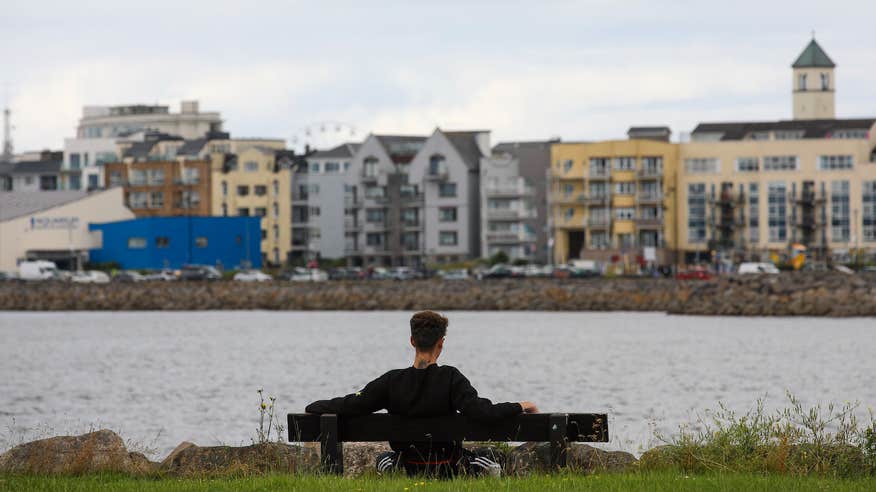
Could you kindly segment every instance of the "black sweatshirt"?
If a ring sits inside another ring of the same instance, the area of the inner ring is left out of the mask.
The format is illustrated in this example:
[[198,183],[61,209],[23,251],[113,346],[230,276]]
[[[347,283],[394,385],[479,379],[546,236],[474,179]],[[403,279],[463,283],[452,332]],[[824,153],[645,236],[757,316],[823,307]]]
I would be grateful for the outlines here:
[[[493,403],[488,399],[480,398],[466,377],[456,367],[433,364],[424,369],[409,368],[392,370],[367,384],[361,391],[342,397],[314,402],[306,407],[305,412],[318,414],[329,413],[351,416],[363,415],[386,409],[390,414],[411,417],[433,417],[451,415],[459,412],[474,419],[486,421],[511,417],[523,413],[520,403]],[[413,445],[421,453],[427,453],[431,456],[442,455],[447,451],[459,450],[459,443],[431,443],[426,450],[421,443],[390,443],[394,450],[401,451]]]

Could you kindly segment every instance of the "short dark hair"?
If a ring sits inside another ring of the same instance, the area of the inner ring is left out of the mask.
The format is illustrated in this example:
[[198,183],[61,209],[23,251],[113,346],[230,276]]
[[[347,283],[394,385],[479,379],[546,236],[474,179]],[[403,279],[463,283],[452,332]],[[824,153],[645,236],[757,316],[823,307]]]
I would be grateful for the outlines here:
[[411,335],[417,348],[423,350],[431,349],[440,339],[446,335],[446,330],[448,323],[448,319],[437,312],[426,310],[414,314],[410,321],[411,331]]

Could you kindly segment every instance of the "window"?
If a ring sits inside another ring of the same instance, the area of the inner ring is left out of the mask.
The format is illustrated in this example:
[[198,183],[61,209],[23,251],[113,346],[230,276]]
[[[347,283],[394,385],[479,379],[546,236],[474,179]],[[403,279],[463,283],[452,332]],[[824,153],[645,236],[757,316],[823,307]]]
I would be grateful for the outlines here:
[[265,196],[267,193],[267,186],[263,185],[255,185],[253,188],[253,194],[257,196]]
[[378,173],[378,162],[377,158],[373,157],[369,157],[363,160],[363,176],[368,177],[377,177]]
[[662,173],[663,161],[662,157],[642,157],[642,171],[649,174],[657,174]]
[[635,208],[630,208],[623,207],[614,209],[615,213],[615,218],[618,220],[632,220],[635,215]]
[[381,208],[370,208],[366,210],[366,222],[373,223],[383,223],[385,220],[385,209]]
[[228,216],[228,206],[225,202],[221,205],[222,209],[222,216]]
[[237,215],[240,216],[250,216],[250,212],[249,208],[238,208],[237,211]]
[[574,190],[574,184],[570,183],[564,183],[563,186],[563,194],[568,197],[569,196],[573,194]]
[[385,197],[385,188],[378,186],[367,186],[365,190],[365,194],[366,198],[370,198],[372,199]]
[[343,164],[343,168],[344,172],[348,171],[350,167],[350,162],[346,161]]
[[128,237],[128,249],[145,249],[147,245],[146,238],[142,237]]
[[603,177],[608,176],[610,167],[610,158],[591,158],[589,168],[589,177]]
[[414,251],[419,249],[419,238],[417,232],[405,232],[401,234],[400,240],[401,244],[406,251]]
[[129,179],[130,185],[135,186],[141,186],[146,184],[146,174],[145,170],[141,169],[129,169]]
[[787,238],[787,204],[786,187],[784,182],[772,182],[768,184],[768,215],[769,237],[769,242],[784,242]]
[[267,215],[267,209],[264,207],[256,207],[254,210],[254,215],[259,217],[263,217]]
[[610,241],[608,233],[604,231],[600,231],[596,232],[590,232],[590,243],[592,249],[604,249],[610,247]]
[[439,245],[444,246],[457,246],[457,231],[439,231]]
[[238,185],[237,188],[237,195],[240,196],[245,196],[249,195],[249,186],[243,185]]
[[81,187],[81,177],[78,175],[73,175],[69,176],[69,188],[72,190],[79,190]]
[[122,176],[121,171],[117,170],[112,170],[109,174],[109,183],[110,187],[122,185]]
[[404,225],[409,226],[414,226],[418,225],[418,210],[415,208],[406,208],[401,211],[401,220]]
[[[279,215],[279,206],[277,202],[273,202],[272,207],[272,215],[274,219],[277,219]],[[316,206],[317,216],[319,210]]]
[[272,185],[273,193],[274,195],[278,195],[279,193],[279,184],[278,180],[273,180]]
[[261,232],[261,240],[266,240],[267,238],[267,230],[265,229],[261,229],[260,234]]
[[439,222],[457,222],[457,207],[440,207],[439,210]]
[[200,236],[195,238],[195,246],[198,248],[207,248],[208,246],[208,238],[206,237]]
[[741,157],[736,159],[736,172],[757,172],[759,169],[759,159],[756,157]]
[[819,170],[826,170],[849,169],[853,168],[853,155],[823,155],[819,156],[818,167]]
[[154,186],[163,185],[165,182],[165,174],[164,169],[148,169],[148,183]]
[[749,238],[752,244],[756,244],[759,240],[759,183],[749,183],[748,189],[749,189],[748,201],[749,207]]
[[802,73],[798,75],[798,90],[801,91],[806,91],[807,89],[807,75],[806,73]]
[[159,236],[155,238],[155,244],[156,248],[165,248],[169,247],[169,245],[170,241],[168,237],[164,236]]
[[383,245],[384,241],[384,235],[381,233],[366,233],[366,245],[374,247],[379,247]]
[[320,163],[318,162],[314,162],[310,164],[310,172],[316,174],[320,173]]
[[247,161],[244,165],[244,170],[247,172],[257,172],[259,169],[258,163],[254,161]]
[[[88,189],[91,190],[98,188],[98,184],[99,174],[88,174]],[[29,176],[26,180],[27,184],[31,184],[33,178]]]
[[798,160],[797,156],[789,156],[765,156],[763,159],[763,167],[764,171],[795,171],[798,167]]
[[275,224],[272,229],[273,231],[273,236],[274,240],[278,240],[279,238],[279,226]]
[[863,221],[863,241],[872,242],[876,241],[876,181],[864,181],[862,184],[862,193],[863,211],[862,215]]
[[570,171],[573,166],[573,160],[569,159],[563,162],[563,170],[566,174]]
[[685,169],[687,173],[693,174],[716,173],[720,171],[720,161],[716,158],[691,158],[689,159],[685,159]]
[[320,214],[320,207],[313,206],[315,207],[309,207],[309,215],[312,216],[319,216]]
[[52,191],[58,189],[58,182],[57,184],[58,177],[53,175],[44,175],[40,177],[40,190],[45,191]]
[[821,89],[822,91],[826,91],[830,89],[830,85],[829,74],[824,72],[822,72],[821,74],[820,72]]
[[841,130],[837,130],[830,134],[830,138],[839,139],[867,139],[869,135],[869,131],[865,129],[843,129]]
[[72,153],[70,154],[69,155],[69,168],[72,169],[80,169],[81,165],[80,160],[80,154],[78,153]]
[[834,242],[848,242],[850,238],[850,210],[849,187],[849,181],[831,181],[831,237]]
[[627,171],[630,170],[635,170],[635,165],[636,161],[635,157],[616,157],[614,160],[614,169],[617,170]]
[[570,220],[574,217],[575,213],[575,209],[572,207],[568,207],[564,212],[564,217],[566,220]]
[[150,197],[150,208],[154,209],[158,209],[163,208],[164,204],[164,192],[151,192]]
[[758,131],[756,132],[751,132],[746,135],[745,139],[748,140],[765,141],[770,139],[770,133],[767,131]]
[[194,167],[183,167],[181,171],[182,175],[182,184],[198,184],[199,180],[200,170]]
[[439,154],[435,154],[430,157],[429,164],[429,176],[439,176],[446,175],[448,171],[445,157]]
[[130,192],[128,199],[128,206],[133,209],[141,209],[148,208],[149,197],[148,193],[144,192]]
[[338,173],[340,170],[340,163],[336,162],[326,162],[324,167],[325,173]]
[[774,132],[776,140],[795,140],[802,139],[805,132],[802,130],[779,130]]
[[115,162],[118,160],[117,155],[113,152],[97,152],[96,154],[95,161],[96,165],[101,166],[107,163]]
[[222,195],[224,197],[226,197],[228,193],[228,185],[227,181],[222,181],[221,185]]
[[604,182],[591,182],[588,186],[588,197],[595,199],[606,198],[608,194],[608,184]]
[[309,196],[310,195],[318,195],[320,190],[319,186],[320,185],[316,183],[312,183],[307,186]]
[[439,183],[439,197],[457,197],[457,183]]
[[691,243],[701,243],[705,242],[706,234],[706,192],[704,183],[692,183],[688,185],[688,241]]
[[636,190],[636,182],[620,182],[615,184],[615,193],[621,195],[634,195]]

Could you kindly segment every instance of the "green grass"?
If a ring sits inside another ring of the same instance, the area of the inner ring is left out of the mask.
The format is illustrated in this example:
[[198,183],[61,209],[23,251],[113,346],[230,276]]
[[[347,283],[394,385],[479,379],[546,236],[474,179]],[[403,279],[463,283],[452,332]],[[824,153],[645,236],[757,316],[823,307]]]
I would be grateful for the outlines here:
[[133,478],[116,475],[94,475],[68,477],[0,476],[0,491],[159,491],[182,492],[207,491],[393,491],[400,492],[439,491],[486,491],[509,490],[536,491],[590,490],[597,491],[725,491],[771,491],[775,490],[814,491],[830,490],[843,491],[871,491],[876,489],[876,478],[860,479],[837,479],[772,475],[740,474],[684,474],[668,472],[628,473],[623,474],[534,476],[525,478],[434,480],[415,481],[404,477],[368,477],[349,479],[321,476],[298,476],[278,475],[246,478],[210,479]]

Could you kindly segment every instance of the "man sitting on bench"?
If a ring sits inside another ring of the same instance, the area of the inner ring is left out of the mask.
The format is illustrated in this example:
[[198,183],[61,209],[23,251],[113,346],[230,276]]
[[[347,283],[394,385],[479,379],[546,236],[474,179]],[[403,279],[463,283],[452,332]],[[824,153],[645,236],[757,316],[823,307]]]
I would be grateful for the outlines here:
[[[331,413],[343,416],[359,416],[385,409],[391,414],[409,417],[435,417],[452,415],[458,412],[471,418],[484,421],[513,417],[521,413],[537,413],[536,405],[528,401],[517,403],[493,403],[487,399],[478,397],[477,392],[459,370],[451,366],[438,366],[437,360],[442,351],[448,323],[447,318],[433,311],[424,311],[414,314],[410,321],[411,333],[410,341],[416,352],[413,367],[391,370],[368,384],[359,392],[329,400],[316,401],[306,407],[305,412],[318,414]],[[449,476],[459,473],[500,475],[500,465],[487,453],[477,453],[463,449],[460,442],[389,442],[393,451],[378,455],[376,467],[379,473],[402,466],[409,475],[425,473]]]

